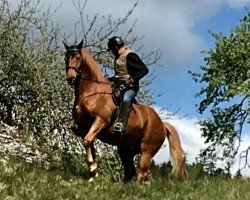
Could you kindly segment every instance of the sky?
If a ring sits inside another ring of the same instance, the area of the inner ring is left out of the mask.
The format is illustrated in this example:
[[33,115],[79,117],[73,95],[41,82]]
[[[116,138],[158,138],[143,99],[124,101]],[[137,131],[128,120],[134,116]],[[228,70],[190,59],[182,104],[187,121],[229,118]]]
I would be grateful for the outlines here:
[[[201,86],[193,81],[188,71],[199,72],[200,66],[204,65],[203,60],[205,56],[201,51],[213,49],[216,42],[207,30],[218,33],[228,34],[239,23],[239,19],[246,14],[245,6],[250,8],[250,0],[140,0],[134,11],[127,22],[127,25],[117,32],[122,34],[133,24],[134,20],[137,20],[134,30],[134,35],[145,36],[143,40],[139,41],[139,45],[143,45],[143,49],[139,53],[147,53],[159,49],[163,52],[160,62],[161,67],[157,66],[151,66],[149,70],[155,72],[156,78],[151,87],[157,94],[162,94],[156,101],[155,109],[157,110],[163,107],[173,113],[177,112],[174,119],[169,120],[177,129],[187,155],[188,162],[194,162],[196,157],[201,149],[205,147],[204,140],[201,136],[200,128],[197,121],[206,117],[198,114],[195,104],[199,103],[199,99],[195,99],[195,95],[199,90]],[[123,17],[134,4],[136,0],[119,1],[115,0],[89,0],[85,6],[86,15],[93,16],[98,13],[100,17],[112,14],[113,19]],[[43,0],[42,3],[50,2],[52,9],[63,3],[53,18],[69,32],[75,30],[73,25],[78,19],[78,15],[71,1],[55,0],[51,1]],[[160,150],[155,159],[158,162],[168,161],[168,146],[166,142],[166,147]],[[250,144],[250,138],[246,134],[243,139],[242,149]],[[250,175],[250,170],[245,173]]]

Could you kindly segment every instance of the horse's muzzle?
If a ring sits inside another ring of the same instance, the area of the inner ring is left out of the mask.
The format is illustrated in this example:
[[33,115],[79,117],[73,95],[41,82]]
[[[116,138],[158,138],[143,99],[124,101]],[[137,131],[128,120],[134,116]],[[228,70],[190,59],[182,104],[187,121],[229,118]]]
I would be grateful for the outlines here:
[[69,85],[75,85],[76,81],[76,77],[67,77],[66,79]]

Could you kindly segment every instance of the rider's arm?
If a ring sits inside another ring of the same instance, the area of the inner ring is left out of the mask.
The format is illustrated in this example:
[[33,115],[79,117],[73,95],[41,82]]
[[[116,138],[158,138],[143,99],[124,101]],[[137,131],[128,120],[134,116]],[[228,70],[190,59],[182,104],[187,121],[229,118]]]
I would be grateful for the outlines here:
[[127,62],[127,68],[130,75],[133,80],[134,81],[138,81],[145,76],[149,72],[148,68],[142,61],[139,56],[135,53],[132,52],[128,54],[126,58]]

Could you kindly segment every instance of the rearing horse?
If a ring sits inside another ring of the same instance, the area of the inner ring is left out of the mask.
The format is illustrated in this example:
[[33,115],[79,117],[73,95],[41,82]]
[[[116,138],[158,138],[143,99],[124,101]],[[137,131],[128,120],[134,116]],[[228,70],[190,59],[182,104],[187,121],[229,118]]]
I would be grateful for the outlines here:
[[90,180],[93,180],[97,174],[97,166],[95,160],[95,151],[93,141],[97,138],[104,142],[118,147],[118,151],[124,170],[124,182],[130,181],[136,174],[133,158],[137,154],[141,154],[140,159],[139,170],[137,176],[137,181],[142,182],[146,181],[148,177],[148,171],[153,157],[158,151],[162,145],[166,137],[168,137],[173,167],[172,172],[175,177],[183,177],[185,174],[185,155],[182,149],[179,137],[174,127],[168,123],[162,121],[156,112],[151,108],[147,106],[137,104],[133,104],[125,134],[122,139],[118,138],[113,132],[111,125],[112,121],[111,118],[116,109],[115,105],[112,98],[112,89],[111,84],[103,75],[99,69],[97,62],[93,58],[89,51],[83,47],[83,40],[77,45],[68,45],[64,43],[66,50],[65,59],[67,80],[70,85],[74,85],[75,91],[75,99],[73,109],[73,117],[75,122],[78,126],[78,132],[83,138],[83,142],[86,152],[86,158],[90,174]]

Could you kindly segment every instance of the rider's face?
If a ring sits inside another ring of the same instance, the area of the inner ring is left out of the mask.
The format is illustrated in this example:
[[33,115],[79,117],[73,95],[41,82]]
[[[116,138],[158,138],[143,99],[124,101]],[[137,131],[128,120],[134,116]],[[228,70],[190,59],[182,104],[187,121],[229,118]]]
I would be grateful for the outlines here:
[[112,54],[116,57],[118,56],[118,48],[119,47],[115,46],[111,49]]

